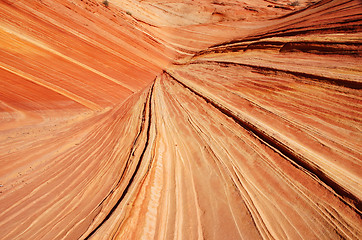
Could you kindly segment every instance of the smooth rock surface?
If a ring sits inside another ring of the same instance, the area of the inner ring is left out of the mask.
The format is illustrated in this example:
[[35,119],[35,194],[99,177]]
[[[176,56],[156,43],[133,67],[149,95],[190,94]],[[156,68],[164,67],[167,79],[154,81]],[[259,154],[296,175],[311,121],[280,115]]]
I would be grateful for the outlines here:
[[53,0],[21,1],[7,0],[0,3],[0,239],[362,239],[362,233],[362,162],[362,60],[362,3],[358,0],[291,1],[287,0],[240,0],[222,1],[200,0],[143,0],[110,0],[108,6],[97,0]]

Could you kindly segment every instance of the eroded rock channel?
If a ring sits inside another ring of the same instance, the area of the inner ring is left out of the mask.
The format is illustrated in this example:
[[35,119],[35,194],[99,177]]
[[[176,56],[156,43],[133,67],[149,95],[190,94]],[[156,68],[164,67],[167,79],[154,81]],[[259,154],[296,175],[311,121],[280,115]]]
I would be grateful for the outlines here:
[[1,1],[0,9],[0,239],[360,239],[362,226],[361,214],[362,142],[361,124],[362,100],[361,48],[362,4],[357,0],[291,1],[287,0],[177,1],[147,1],[43,0],[39,1]]

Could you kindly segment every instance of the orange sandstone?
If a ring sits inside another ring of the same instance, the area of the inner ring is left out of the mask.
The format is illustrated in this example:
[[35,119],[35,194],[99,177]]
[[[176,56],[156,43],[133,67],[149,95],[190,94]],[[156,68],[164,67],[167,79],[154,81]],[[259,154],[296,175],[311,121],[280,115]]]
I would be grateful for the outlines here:
[[362,108],[361,41],[362,6],[359,0],[337,0],[305,1],[273,0],[213,1],[209,0],[163,1],[140,0],[109,1],[108,6],[97,0],[51,1],[7,1],[0,2],[0,239],[360,239],[362,234],[361,207],[362,150],[361,117]]

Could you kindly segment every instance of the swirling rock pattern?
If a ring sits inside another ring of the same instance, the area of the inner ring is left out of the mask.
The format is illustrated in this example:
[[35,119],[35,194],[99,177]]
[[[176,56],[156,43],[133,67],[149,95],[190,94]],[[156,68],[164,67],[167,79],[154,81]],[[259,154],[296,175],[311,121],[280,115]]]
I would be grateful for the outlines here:
[[361,113],[362,109],[361,40],[362,6],[359,0],[323,0],[318,2],[304,1],[194,1],[109,1],[108,6],[93,0],[61,1],[1,1],[0,6],[0,117],[0,239],[362,239],[361,205],[362,153]]

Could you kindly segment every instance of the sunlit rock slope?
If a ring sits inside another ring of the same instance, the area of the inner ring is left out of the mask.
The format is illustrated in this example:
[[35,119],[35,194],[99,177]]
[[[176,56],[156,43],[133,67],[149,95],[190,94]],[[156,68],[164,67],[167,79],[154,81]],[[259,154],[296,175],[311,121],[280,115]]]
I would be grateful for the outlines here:
[[286,0],[194,1],[109,0],[108,4],[94,0],[52,0],[23,1],[7,0],[0,3],[0,239],[362,239],[362,233],[362,163],[362,67],[362,3],[358,0],[290,1]]

